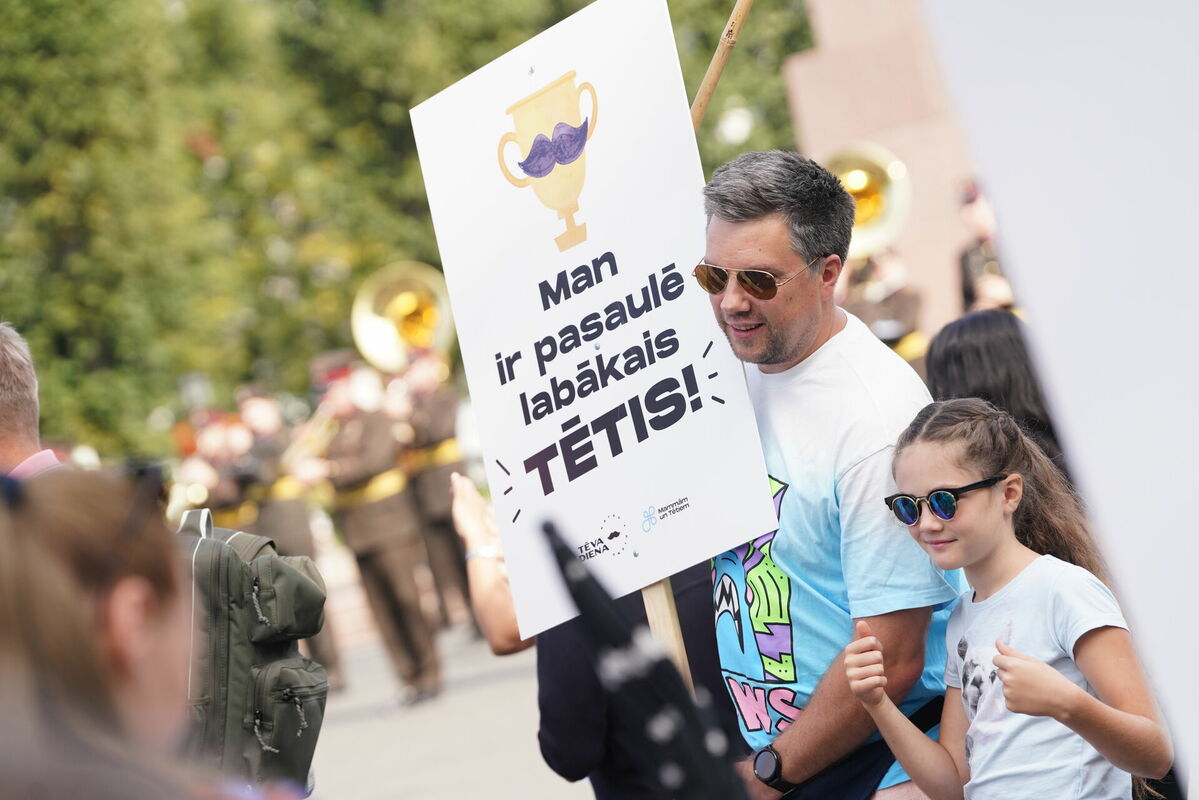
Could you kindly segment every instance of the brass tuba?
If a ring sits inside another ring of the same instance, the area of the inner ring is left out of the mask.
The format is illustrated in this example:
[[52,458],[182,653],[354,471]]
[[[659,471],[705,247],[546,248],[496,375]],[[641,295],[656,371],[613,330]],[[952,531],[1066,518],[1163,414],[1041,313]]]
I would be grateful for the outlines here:
[[848,255],[851,260],[863,259],[894,242],[901,232],[909,214],[912,200],[912,186],[906,165],[883,147],[870,143],[857,143],[841,150],[824,162],[824,166],[838,178],[853,197],[856,204],[855,223]]
[[290,474],[298,462],[311,458],[323,458],[338,431],[339,425],[328,402],[320,402],[310,417],[298,426],[290,443],[281,455],[280,464],[285,473]]
[[382,268],[367,279],[356,293],[351,312],[351,330],[355,345],[367,362],[383,373],[398,373],[406,367],[413,351],[432,350],[445,355],[453,344],[454,330],[445,281],[442,273],[430,265],[418,262],[398,262]]

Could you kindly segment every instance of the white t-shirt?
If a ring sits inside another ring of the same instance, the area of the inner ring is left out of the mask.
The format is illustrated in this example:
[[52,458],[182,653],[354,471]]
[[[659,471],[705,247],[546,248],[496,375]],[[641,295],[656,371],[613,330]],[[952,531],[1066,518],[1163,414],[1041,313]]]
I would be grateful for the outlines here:
[[[746,740],[754,749],[767,745],[799,715],[825,672],[853,636],[853,619],[926,606],[937,607],[927,640],[925,671],[901,707],[908,714],[943,692],[944,634],[949,605],[965,587],[959,573],[941,573],[886,507],[883,499],[895,490],[890,466],[896,439],[931,397],[913,370],[851,314],[844,329],[797,366],[778,374],[764,374],[751,364],[746,373],[779,520],[777,532],[743,531],[748,543],[714,558],[714,596],[720,664]],[[906,779],[897,764],[882,782],[883,788]]]
[[965,751],[972,775],[964,794],[970,800],[1010,800],[1014,798],[1054,798],[1058,800],[1125,800],[1131,797],[1131,776],[1111,764],[1080,736],[1052,718],[1008,712],[1001,682],[995,672],[996,639],[1001,639],[1017,650],[1049,664],[1086,691],[1095,694],[1073,660],[1074,645],[1083,634],[1103,626],[1127,627],[1114,596],[1091,572],[1046,554],[1036,559],[996,593],[981,602],[974,602],[972,590],[963,594],[950,619],[946,635],[948,658],[944,679],[947,685],[962,689],[962,700],[969,722]]

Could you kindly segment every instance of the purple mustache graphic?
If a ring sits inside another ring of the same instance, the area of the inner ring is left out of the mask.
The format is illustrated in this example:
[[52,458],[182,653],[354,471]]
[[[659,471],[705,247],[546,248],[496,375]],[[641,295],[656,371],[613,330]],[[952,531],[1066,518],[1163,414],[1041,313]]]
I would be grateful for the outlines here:
[[547,176],[554,168],[556,164],[566,165],[578,159],[583,152],[587,137],[588,119],[584,119],[583,123],[575,128],[562,121],[554,126],[551,139],[540,133],[535,138],[526,159],[517,163],[523,172],[532,179]]

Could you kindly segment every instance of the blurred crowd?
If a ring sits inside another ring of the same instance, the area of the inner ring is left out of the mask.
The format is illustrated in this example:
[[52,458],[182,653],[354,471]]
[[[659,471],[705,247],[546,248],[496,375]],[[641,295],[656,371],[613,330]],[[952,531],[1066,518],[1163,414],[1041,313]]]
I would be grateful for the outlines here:
[[[866,256],[848,261],[837,286],[836,303],[863,321],[876,336],[909,362],[921,377],[926,376],[925,361],[929,341],[921,314],[923,310],[921,291],[913,284],[911,272],[898,251],[890,247],[882,247]],[[996,222],[992,206],[977,181],[969,180],[963,188],[960,209],[961,222],[968,233],[968,242],[960,253],[957,273],[961,314],[998,308],[1018,312],[1013,290],[1002,268],[996,241]]]
[[[311,363],[313,413],[293,426],[286,423],[282,400],[252,385],[236,391],[236,412],[201,412],[191,415],[193,431],[175,474],[170,510],[209,507],[217,527],[254,533],[273,539],[283,555],[316,556],[313,528],[328,531],[330,522],[354,556],[369,603],[410,704],[433,698],[442,685],[433,632],[460,619],[471,625],[463,546],[450,519],[450,473],[465,471],[464,456],[456,435],[461,405],[445,359],[431,351],[416,355],[402,375],[384,376],[349,350],[324,353]],[[326,666],[332,692],[346,685],[332,624],[309,641],[314,658]],[[438,612],[427,621],[421,593],[431,586]]]

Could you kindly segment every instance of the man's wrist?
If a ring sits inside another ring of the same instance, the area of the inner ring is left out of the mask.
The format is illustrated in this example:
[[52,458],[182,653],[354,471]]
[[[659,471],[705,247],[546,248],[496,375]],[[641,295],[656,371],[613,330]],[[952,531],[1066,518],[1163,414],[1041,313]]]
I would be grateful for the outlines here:
[[753,753],[751,760],[751,765],[754,776],[762,783],[774,790],[784,792],[794,788],[795,784],[790,783],[783,777],[784,769],[782,759],[777,750],[771,744]]

